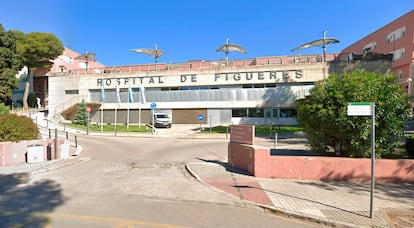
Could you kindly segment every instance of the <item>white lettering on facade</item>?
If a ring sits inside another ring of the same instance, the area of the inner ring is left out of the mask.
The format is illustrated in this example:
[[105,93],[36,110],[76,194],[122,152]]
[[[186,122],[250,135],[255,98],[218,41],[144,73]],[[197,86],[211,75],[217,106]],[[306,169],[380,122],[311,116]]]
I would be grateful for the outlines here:
[[[274,82],[291,79],[295,80],[303,78],[303,70],[273,70],[269,71],[240,72],[234,72],[214,73],[211,84],[212,83],[216,82],[220,83],[224,82],[251,81],[267,81]],[[109,78],[97,79],[97,86],[101,87],[103,82],[105,86],[111,87],[115,87],[115,82],[120,86],[131,85],[135,85],[158,84],[156,85],[164,84],[164,76],[139,76],[135,77],[125,77]],[[184,74],[179,76],[179,83],[185,84],[194,83],[198,82],[197,78],[198,74]]]

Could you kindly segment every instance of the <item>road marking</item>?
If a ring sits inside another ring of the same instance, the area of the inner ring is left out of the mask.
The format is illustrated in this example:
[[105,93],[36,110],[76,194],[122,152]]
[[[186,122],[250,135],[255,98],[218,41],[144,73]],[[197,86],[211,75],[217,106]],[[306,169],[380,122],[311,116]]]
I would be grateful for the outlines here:
[[112,228],[130,227],[134,227],[136,225],[148,227],[161,228],[187,228],[184,226],[179,226],[170,224],[156,223],[138,220],[123,219],[119,218],[109,217],[102,217],[81,215],[61,214],[56,213],[26,212],[2,211],[0,211],[0,215],[24,215],[37,217],[31,222],[17,225],[14,227],[19,227],[30,224],[33,224],[37,222],[45,222],[38,219],[41,218],[47,218],[45,227],[51,227],[50,222],[51,218],[66,220],[80,220],[96,222],[100,222],[115,223],[115,224]]

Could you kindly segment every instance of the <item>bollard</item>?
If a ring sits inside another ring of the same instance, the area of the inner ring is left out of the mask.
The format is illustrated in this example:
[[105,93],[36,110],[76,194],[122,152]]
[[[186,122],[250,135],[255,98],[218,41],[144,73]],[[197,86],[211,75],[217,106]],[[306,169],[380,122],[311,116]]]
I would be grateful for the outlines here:
[[66,139],[70,138],[69,137],[68,132],[66,132]]
[[226,131],[226,140],[228,138],[229,128],[227,126]]
[[274,147],[276,150],[277,146],[277,141],[278,135],[279,134],[275,133]]
[[55,159],[58,159],[58,131],[56,127],[55,129],[55,138],[54,143],[55,155]]
[[78,146],[77,141],[77,135],[75,135],[75,148],[79,147]]

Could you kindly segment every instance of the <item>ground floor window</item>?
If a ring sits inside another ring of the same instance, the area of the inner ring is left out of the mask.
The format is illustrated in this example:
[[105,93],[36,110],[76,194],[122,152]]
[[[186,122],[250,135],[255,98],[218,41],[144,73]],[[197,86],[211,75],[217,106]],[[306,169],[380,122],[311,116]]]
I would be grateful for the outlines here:
[[297,113],[295,109],[280,109],[280,116],[281,118],[285,118],[290,117],[288,118],[296,117],[297,115]]
[[267,109],[261,108],[242,108],[238,109],[232,109],[232,117],[255,117],[264,118],[262,117],[271,118],[296,118],[297,114],[296,109],[275,108],[265,108]]
[[247,109],[233,109],[232,112],[232,117],[247,117]]
[[252,108],[248,109],[248,117],[264,117],[264,109],[262,108]]

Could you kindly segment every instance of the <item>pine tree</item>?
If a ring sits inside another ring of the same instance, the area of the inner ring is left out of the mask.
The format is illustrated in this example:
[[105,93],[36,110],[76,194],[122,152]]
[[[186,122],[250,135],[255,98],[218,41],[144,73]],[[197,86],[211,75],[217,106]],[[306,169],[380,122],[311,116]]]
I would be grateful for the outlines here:
[[86,104],[84,100],[83,99],[81,103],[80,103],[78,108],[74,119],[73,124],[82,125],[86,126],[87,125],[88,117],[88,113],[86,111]]

